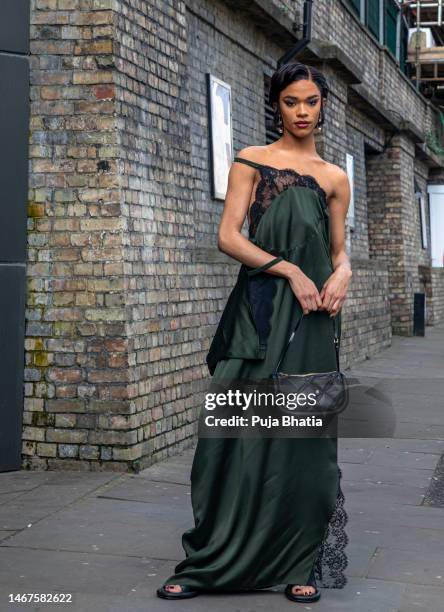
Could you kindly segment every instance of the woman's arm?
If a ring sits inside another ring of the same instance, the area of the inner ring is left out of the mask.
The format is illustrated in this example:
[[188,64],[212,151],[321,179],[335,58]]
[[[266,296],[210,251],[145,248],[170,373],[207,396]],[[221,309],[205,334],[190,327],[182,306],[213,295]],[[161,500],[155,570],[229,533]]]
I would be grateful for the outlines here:
[[[221,219],[218,232],[218,249],[249,267],[255,268],[265,265],[276,257],[258,247],[241,234],[241,229],[248,211],[253,188],[256,169],[243,163],[234,162],[231,166],[228,177],[228,184],[223,213]],[[317,286],[303,272],[296,264],[283,260],[267,268],[264,272],[287,278],[305,313],[319,308],[322,302]],[[250,160],[249,152],[250,146],[239,152],[239,156]]]
[[345,301],[349,283],[352,276],[352,272],[350,262],[345,249],[345,221],[350,201],[350,187],[347,174],[340,167],[334,166],[335,171],[331,181],[335,185],[333,193],[330,197],[328,203],[330,215],[330,233],[331,255],[334,272],[327,280],[324,284],[320,294],[323,303],[323,307],[333,316],[337,314]]
[[[259,267],[271,261],[277,257],[256,246],[241,233],[241,229],[248,211],[256,172],[255,168],[242,163],[234,162],[229,169],[228,184],[224,207],[218,231],[218,249],[244,264],[253,268]],[[272,274],[288,278],[295,270],[297,266],[287,261],[280,261],[266,270],[266,272]],[[239,152],[239,156],[249,160],[248,148]]]

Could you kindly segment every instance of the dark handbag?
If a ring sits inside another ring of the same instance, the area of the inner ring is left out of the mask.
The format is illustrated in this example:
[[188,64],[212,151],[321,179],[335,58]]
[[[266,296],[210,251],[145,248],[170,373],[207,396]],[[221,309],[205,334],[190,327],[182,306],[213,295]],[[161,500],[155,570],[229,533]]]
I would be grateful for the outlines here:
[[333,318],[334,338],[334,343],[336,351],[336,359],[337,369],[333,371],[302,374],[289,374],[278,371],[280,364],[289,345],[293,339],[296,331],[302,320],[304,314],[302,314],[284,349],[271,377],[271,387],[274,394],[281,393],[285,395],[291,394],[298,397],[297,407],[293,408],[286,404],[279,407],[280,411],[289,415],[327,417],[337,415],[345,409],[348,403],[348,390],[344,373],[340,371],[339,360],[339,340],[336,330],[336,318]]

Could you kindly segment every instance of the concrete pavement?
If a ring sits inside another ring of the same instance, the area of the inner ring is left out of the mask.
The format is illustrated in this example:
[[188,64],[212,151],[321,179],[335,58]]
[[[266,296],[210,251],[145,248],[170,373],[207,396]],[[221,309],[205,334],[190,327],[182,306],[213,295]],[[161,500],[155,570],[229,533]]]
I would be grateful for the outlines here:
[[[202,595],[194,599],[169,602],[156,597],[154,592],[184,556],[180,539],[183,532],[192,526],[189,479],[193,449],[151,467],[136,475],[74,472],[13,472],[0,474],[0,610],[46,610],[162,612],[179,609],[188,612],[212,610],[231,612],[302,610],[354,612],[442,612],[444,608],[444,354],[444,325],[426,328],[426,338],[393,337],[393,345],[370,360],[357,364],[349,373],[395,380],[392,396],[397,421],[394,438],[344,438],[339,440],[339,459],[343,474],[342,484],[348,516],[348,583],[345,589],[323,589],[321,601],[308,605],[292,603],[283,596],[281,585],[269,590],[238,594]],[[72,603],[13,603],[10,595],[72,593]]]

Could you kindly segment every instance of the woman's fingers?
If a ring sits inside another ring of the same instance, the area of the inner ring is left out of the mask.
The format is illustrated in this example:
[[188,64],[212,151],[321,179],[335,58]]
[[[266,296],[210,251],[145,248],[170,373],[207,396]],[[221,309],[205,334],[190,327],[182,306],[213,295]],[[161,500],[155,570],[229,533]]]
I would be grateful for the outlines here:
[[323,307],[323,302],[315,283],[305,275],[303,274],[290,281],[295,295],[299,301],[304,314],[307,314],[312,311],[316,311]]
[[322,301],[320,298],[318,293],[314,293],[309,295],[302,299],[301,304],[307,311],[306,313],[304,309],[304,315],[311,311],[317,311],[322,305]]
[[332,308],[330,312],[330,316],[336,316],[336,315],[339,311],[341,308],[344,301],[344,299],[339,299],[335,301]]
[[323,304],[322,298],[321,297],[319,293],[320,292],[317,292],[316,297],[316,301],[318,308],[321,308]]

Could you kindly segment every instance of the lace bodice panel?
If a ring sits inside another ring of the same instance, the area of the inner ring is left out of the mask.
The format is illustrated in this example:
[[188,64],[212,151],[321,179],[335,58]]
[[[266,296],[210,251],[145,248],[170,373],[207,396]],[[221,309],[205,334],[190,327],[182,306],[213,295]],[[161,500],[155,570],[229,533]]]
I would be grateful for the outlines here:
[[290,168],[280,169],[270,166],[250,161],[243,158],[235,157],[233,161],[238,161],[257,168],[260,173],[260,179],[256,187],[255,198],[251,204],[248,212],[249,230],[249,237],[254,238],[260,220],[265,211],[271,204],[275,197],[284,191],[289,187],[297,185],[310,188],[316,191],[319,195],[324,207],[327,207],[327,198],[326,193],[313,176],[301,174],[295,170]]

